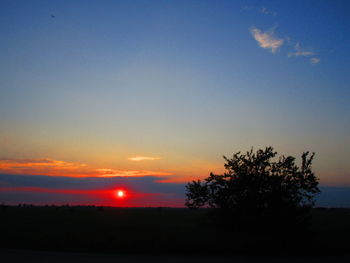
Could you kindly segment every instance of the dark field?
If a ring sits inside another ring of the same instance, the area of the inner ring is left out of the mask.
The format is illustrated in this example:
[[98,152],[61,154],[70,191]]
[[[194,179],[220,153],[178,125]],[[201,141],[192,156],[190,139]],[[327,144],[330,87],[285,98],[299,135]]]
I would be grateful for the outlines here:
[[257,233],[253,231],[227,233],[224,228],[214,227],[206,215],[207,209],[195,210],[168,208],[136,208],[62,207],[0,206],[0,247],[4,249],[21,249],[72,252],[115,253],[121,254],[160,255],[174,254],[181,255],[252,255],[310,255],[315,256],[350,255],[350,209],[313,209],[309,229],[301,232],[295,231],[286,231]]

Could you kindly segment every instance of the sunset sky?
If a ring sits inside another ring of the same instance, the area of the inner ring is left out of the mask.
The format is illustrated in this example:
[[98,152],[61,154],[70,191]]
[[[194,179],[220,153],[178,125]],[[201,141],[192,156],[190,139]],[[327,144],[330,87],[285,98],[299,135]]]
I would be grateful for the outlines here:
[[[223,155],[230,157],[235,152],[271,146],[280,154],[296,156],[299,162],[302,151],[316,152],[313,168],[322,186],[333,193],[332,201],[337,196],[343,203],[331,203],[335,205],[350,205],[350,1],[195,1],[187,0],[131,1],[83,0],[31,1],[1,0],[0,6],[0,202],[12,204],[23,203],[46,204],[90,204],[120,206],[182,206],[184,202],[184,184],[191,180],[207,177],[210,172],[223,173]],[[115,193],[119,188],[127,192],[123,198],[116,197]],[[348,202],[333,192],[347,192]]]

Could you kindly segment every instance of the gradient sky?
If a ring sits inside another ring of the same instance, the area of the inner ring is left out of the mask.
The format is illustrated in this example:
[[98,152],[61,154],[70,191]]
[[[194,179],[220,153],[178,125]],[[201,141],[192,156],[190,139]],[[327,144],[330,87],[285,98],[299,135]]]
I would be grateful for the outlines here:
[[[323,186],[350,187],[350,88],[350,5],[349,1],[140,1],[94,1],[90,0],[50,1],[8,1],[0,0],[0,201],[11,203],[21,202],[94,203],[122,206],[103,192],[122,187],[129,190],[131,198],[123,205],[138,206],[178,205],[183,202],[183,183],[196,178],[204,178],[211,172],[223,172],[223,155],[230,156],[235,152],[272,145],[280,154],[299,156],[305,150],[317,152],[313,167]],[[61,189],[56,187],[62,179]]]

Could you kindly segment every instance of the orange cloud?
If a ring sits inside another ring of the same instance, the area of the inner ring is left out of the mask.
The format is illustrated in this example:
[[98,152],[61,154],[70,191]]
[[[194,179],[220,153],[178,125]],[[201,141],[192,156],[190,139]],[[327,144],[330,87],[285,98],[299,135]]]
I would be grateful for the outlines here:
[[100,169],[90,168],[85,164],[61,161],[47,158],[43,158],[41,159],[0,159],[0,173],[5,174],[18,174],[39,175],[58,176],[81,177],[128,177],[133,176],[137,177],[148,176],[168,176],[172,174],[164,172],[141,170],[118,170],[106,168]]
[[48,158],[43,158],[39,159],[0,159],[0,173],[19,174],[25,174],[48,175],[60,175],[63,173],[70,175],[75,174],[79,174],[80,171],[86,169],[87,165],[78,163],[68,162],[50,159]]
[[106,192],[106,190],[91,190],[71,189],[54,189],[38,187],[0,187],[0,191],[4,192],[7,191],[12,192],[16,191],[21,192],[28,192],[45,193],[49,193],[68,194],[100,194]]
[[139,156],[135,156],[137,157],[132,157],[128,158],[128,160],[133,161],[137,161],[152,160],[158,160],[162,158],[158,157],[153,157]]
[[250,31],[256,41],[258,42],[259,46],[265,49],[271,49],[269,50],[273,53],[276,53],[283,44],[284,42],[284,40],[280,38],[275,37],[273,29],[268,30],[270,31],[264,32],[257,28],[252,28]]
[[102,173],[96,176],[101,177],[116,177],[125,176],[123,177],[132,176],[136,177],[149,176],[168,176],[172,174],[165,172],[161,172],[142,170],[132,170],[128,171],[124,170],[104,169],[96,169],[96,171]]

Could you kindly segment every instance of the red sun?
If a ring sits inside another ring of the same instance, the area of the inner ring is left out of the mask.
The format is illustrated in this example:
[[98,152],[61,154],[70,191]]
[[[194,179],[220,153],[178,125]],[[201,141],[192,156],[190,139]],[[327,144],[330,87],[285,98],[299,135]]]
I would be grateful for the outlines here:
[[125,191],[123,190],[117,190],[116,193],[116,197],[120,199],[125,197]]

